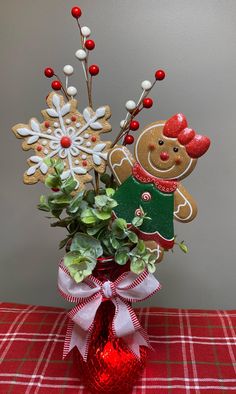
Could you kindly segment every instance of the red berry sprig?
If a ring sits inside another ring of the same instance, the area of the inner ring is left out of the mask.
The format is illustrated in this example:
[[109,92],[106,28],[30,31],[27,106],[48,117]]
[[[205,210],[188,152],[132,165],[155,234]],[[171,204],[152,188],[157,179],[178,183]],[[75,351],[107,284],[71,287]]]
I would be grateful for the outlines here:
[[151,98],[147,97],[143,99],[143,107],[146,108],[151,108],[153,105],[153,100]]
[[127,134],[124,139],[124,144],[127,145],[131,145],[134,141],[134,137],[132,135],[128,134]]
[[45,67],[44,74],[47,78],[50,78],[54,76],[55,75],[54,71],[51,67],[47,67],[46,69]]
[[161,70],[158,70],[155,72],[155,76],[156,80],[162,81],[161,80],[165,79],[165,73],[164,71],[160,69]]
[[54,80],[51,84],[52,89],[57,90],[55,91],[61,90],[62,86],[61,82],[58,80]]
[[130,123],[129,129],[133,131],[135,131],[139,129],[139,122],[136,120],[132,120]]
[[95,64],[91,65],[89,68],[89,72],[91,76],[96,76],[98,74],[100,70],[99,71],[99,66]]
[[93,40],[89,39],[85,41],[85,48],[88,50],[93,50],[95,47],[95,42]]
[[79,19],[82,14],[82,12],[80,8],[81,7],[75,6],[71,9],[71,14],[75,19]]

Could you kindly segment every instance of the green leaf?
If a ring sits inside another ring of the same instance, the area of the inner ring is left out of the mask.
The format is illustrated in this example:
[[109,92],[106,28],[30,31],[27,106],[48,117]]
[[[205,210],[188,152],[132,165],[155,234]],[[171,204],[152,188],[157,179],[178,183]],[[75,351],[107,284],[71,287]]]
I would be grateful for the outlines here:
[[145,244],[143,240],[139,240],[137,246],[137,250],[140,254],[144,254],[146,250]]
[[59,249],[61,249],[65,247],[67,243],[70,238],[68,237],[66,237],[66,238],[61,241],[60,241],[59,245]]
[[141,259],[133,257],[134,258],[131,258],[130,270],[133,272],[138,275],[142,273],[145,269],[145,262]]
[[73,218],[68,217],[68,218],[63,219],[56,222],[51,223],[51,227],[65,227],[65,228],[71,223],[72,219]]
[[115,253],[115,261],[120,265],[125,265],[129,259],[129,249],[124,249],[122,250],[123,249],[119,250]]
[[143,223],[143,217],[137,216],[135,216],[132,221],[132,225],[135,227],[140,227]]
[[156,265],[153,261],[149,261],[147,264],[148,273],[149,272],[153,274],[156,270]]
[[92,224],[96,223],[97,220],[95,214],[94,216],[94,211],[90,208],[89,208],[82,211],[81,216],[81,221],[86,224]]
[[113,236],[111,236],[110,241],[113,248],[117,250],[120,246],[120,242]]
[[108,187],[110,186],[111,182],[111,178],[109,174],[105,173],[101,175],[100,178],[101,182],[103,183]]
[[83,192],[78,193],[73,199],[72,199],[68,208],[67,209],[68,213],[73,214],[75,214],[78,210],[80,208],[80,204],[82,200],[83,196]]
[[37,207],[39,210],[46,212],[50,212],[50,209],[48,205],[40,204],[38,204]]
[[50,174],[46,177],[45,181],[45,185],[50,188],[60,188],[61,186],[61,181],[60,177],[55,175]]
[[83,281],[87,276],[91,275],[92,272],[96,265],[96,258],[88,256],[85,256],[75,251],[69,251],[64,257],[64,263],[65,265],[68,269],[70,273],[71,277],[73,277],[76,282],[79,283]]
[[64,164],[62,160],[58,159],[54,165],[55,173],[56,171],[57,175],[61,175],[63,173],[64,169]]
[[185,253],[188,253],[189,250],[188,249],[187,245],[186,245],[182,242],[178,244],[180,249]]
[[103,255],[103,250],[101,244],[99,240],[87,234],[81,233],[76,233],[73,239],[72,238],[72,243],[70,249],[72,251],[79,251],[82,255],[86,254],[86,256],[93,256],[97,258]]
[[108,197],[112,197],[114,195],[115,191],[113,188],[106,188],[105,192],[106,190],[106,194]]
[[104,195],[99,195],[95,197],[95,204],[98,208],[102,208],[105,207],[108,201],[108,197]]
[[110,211],[100,211],[96,209],[94,209],[93,212],[95,216],[99,219],[104,221],[110,219],[112,215],[112,212]]
[[117,218],[113,223],[115,224],[113,225],[119,228],[119,229],[124,230],[127,228],[127,224],[126,220],[125,220],[121,218]]
[[138,241],[138,236],[132,231],[128,231],[127,233],[129,240],[133,243],[137,243]]
[[73,177],[70,177],[66,179],[67,180],[62,183],[61,190],[66,194],[70,194],[73,190],[74,192],[76,185],[77,187],[77,182],[75,181]]
[[70,203],[71,201],[71,197],[69,196],[61,195],[57,195],[59,196],[55,196],[49,203],[49,206],[53,208],[63,208],[67,207]]

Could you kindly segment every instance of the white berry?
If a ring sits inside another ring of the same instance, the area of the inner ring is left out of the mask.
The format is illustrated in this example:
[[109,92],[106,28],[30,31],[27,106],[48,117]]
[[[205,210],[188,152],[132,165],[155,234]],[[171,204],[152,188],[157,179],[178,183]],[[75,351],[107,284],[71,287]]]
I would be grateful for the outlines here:
[[81,32],[84,37],[89,37],[91,33],[91,31],[89,27],[85,26],[84,26],[82,27],[81,28]]
[[87,55],[86,51],[82,49],[80,49],[76,51],[75,55],[78,59],[82,61],[82,60],[86,59]]
[[152,83],[150,81],[146,80],[144,80],[141,84],[142,89],[146,91],[150,90],[152,86]]
[[67,88],[67,92],[69,96],[75,96],[77,93],[77,89],[73,86],[71,86]]
[[125,120],[121,120],[120,125],[121,128],[123,128],[126,122]]
[[132,100],[128,100],[125,105],[125,106],[128,111],[133,110],[136,108],[136,103]]
[[65,65],[63,69],[64,74],[68,76],[72,75],[74,71],[74,68],[70,65]]

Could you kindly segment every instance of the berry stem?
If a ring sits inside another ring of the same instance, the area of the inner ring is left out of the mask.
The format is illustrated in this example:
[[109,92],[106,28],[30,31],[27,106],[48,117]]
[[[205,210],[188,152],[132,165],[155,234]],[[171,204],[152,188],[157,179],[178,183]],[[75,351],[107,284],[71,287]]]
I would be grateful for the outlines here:
[[68,101],[70,100],[70,98],[66,91],[60,78],[57,74],[54,74],[54,75],[58,80],[61,84],[61,88],[64,94]]
[[[86,84],[88,97],[89,106],[93,109],[92,92],[92,84],[89,80],[93,77],[89,77],[88,68],[88,54],[87,56],[83,62],[82,61],[82,65],[84,70]],[[85,41],[83,35],[82,36],[81,26],[78,19],[76,19],[77,24],[80,34],[81,44],[83,49],[88,53],[88,52],[85,46]]]

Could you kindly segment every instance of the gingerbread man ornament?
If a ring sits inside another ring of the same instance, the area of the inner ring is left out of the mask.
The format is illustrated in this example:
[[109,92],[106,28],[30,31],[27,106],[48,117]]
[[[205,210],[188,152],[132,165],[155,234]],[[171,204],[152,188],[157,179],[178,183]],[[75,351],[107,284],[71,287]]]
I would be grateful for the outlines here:
[[192,172],[197,163],[197,159],[207,151],[210,145],[210,141],[208,137],[197,134],[194,130],[188,127],[186,118],[182,113],[178,113],[166,121],[158,121],[147,126],[139,136],[135,145],[134,158],[126,147],[117,145],[109,152],[108,163],[119,185],[114,197],[119,204],[114,211],[115,216],[124,218],[129,224],[135,215],[147,214],[152,220],[145,220],[137,232],[140,238],[144,240],[147,248],[157,254],[157,262],[161,261],[164,251],[172,248],[174,244],[174,230],[173,219],[183,222],[191,222],[197,215],[197,205],[193,198],[180,182]]

